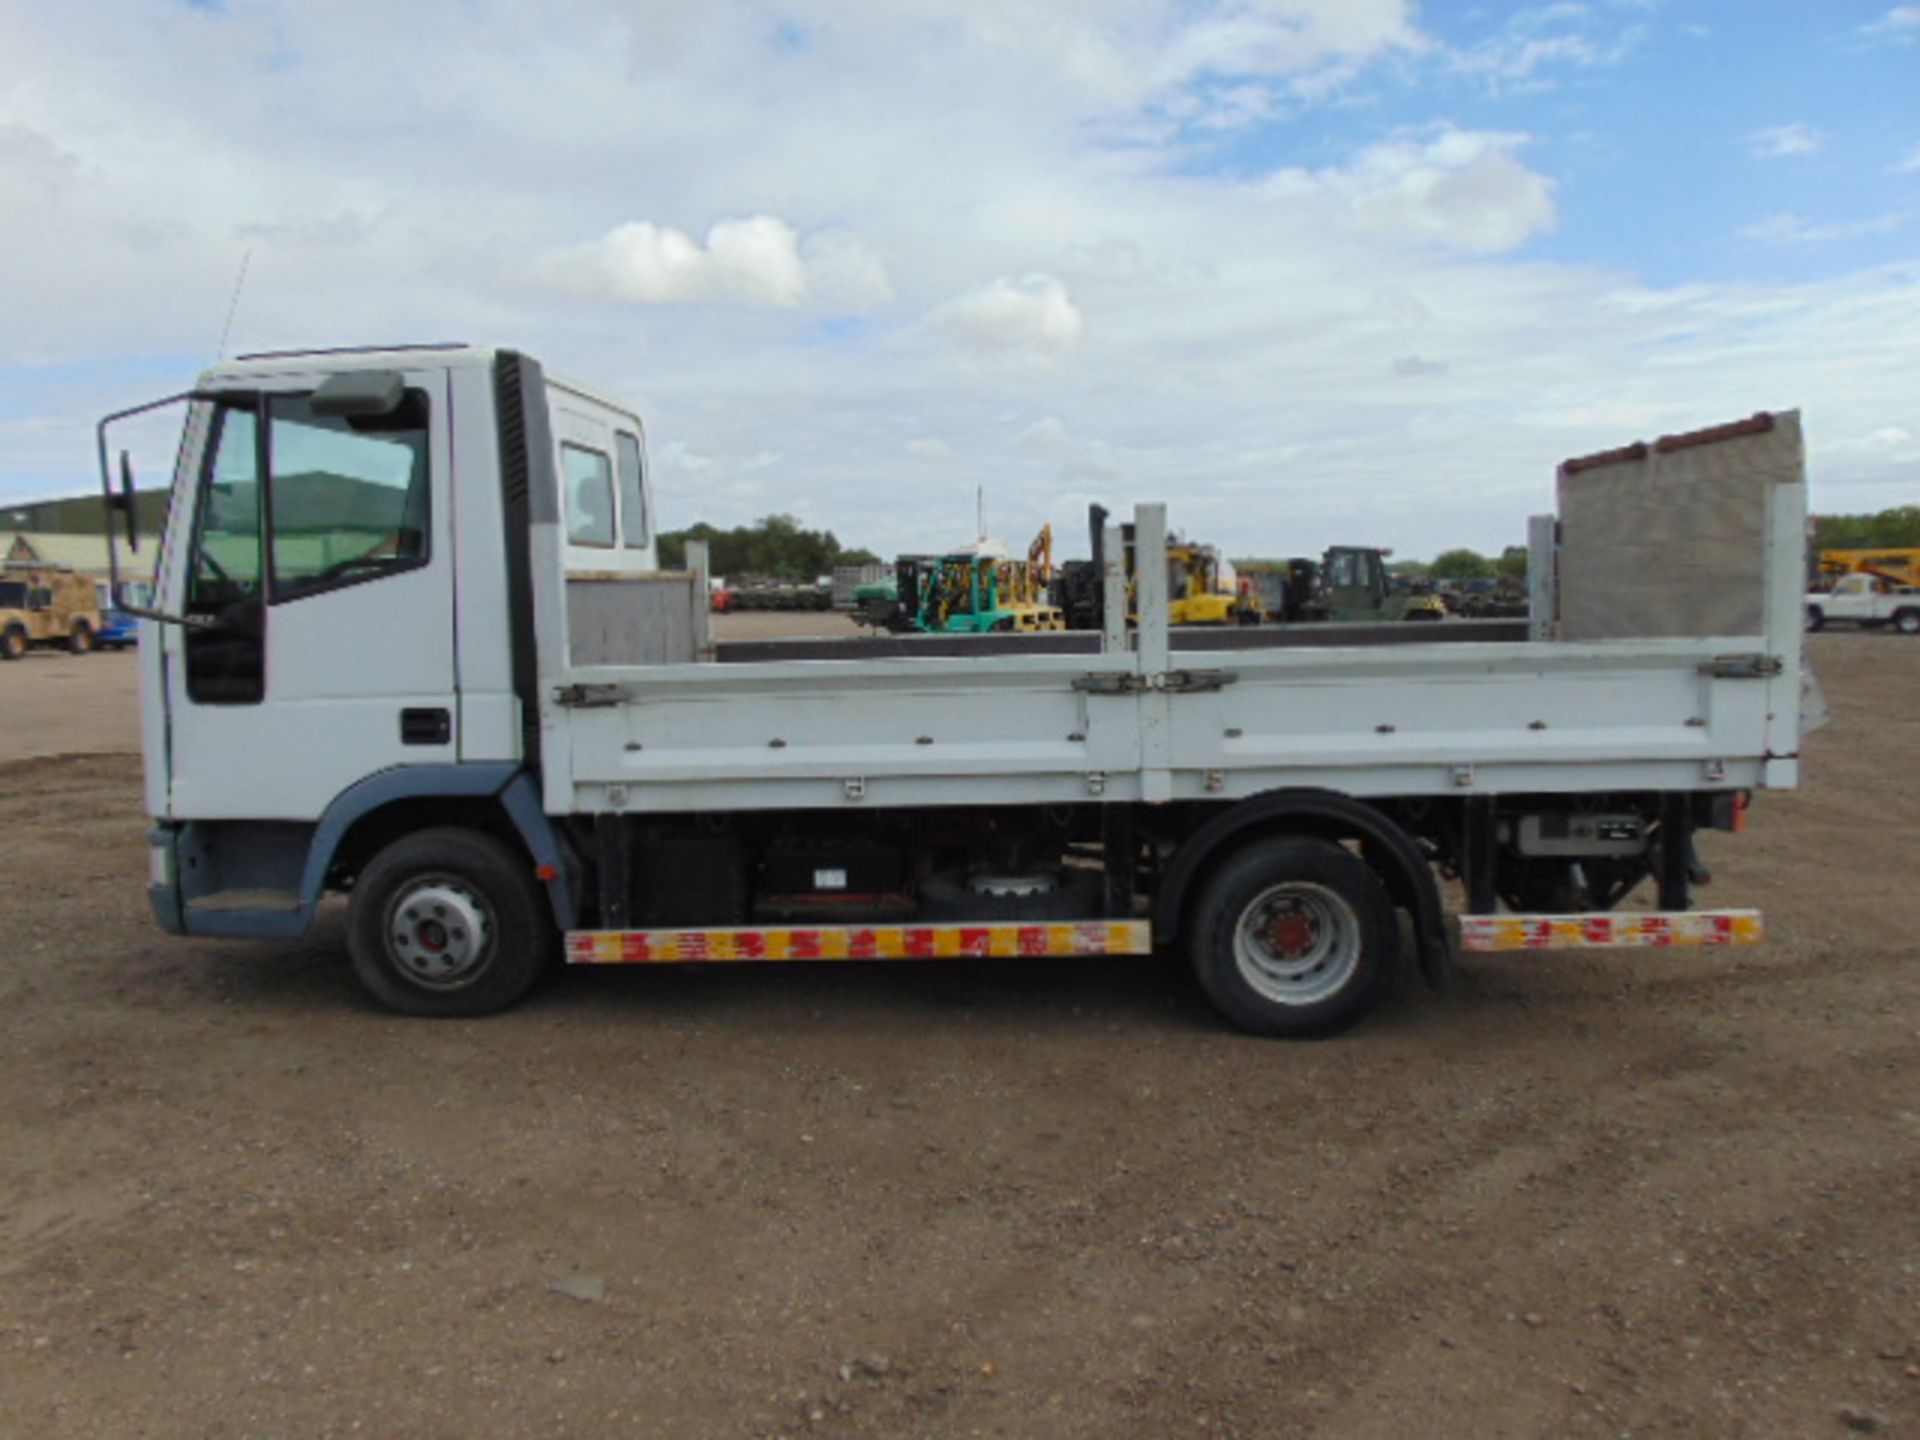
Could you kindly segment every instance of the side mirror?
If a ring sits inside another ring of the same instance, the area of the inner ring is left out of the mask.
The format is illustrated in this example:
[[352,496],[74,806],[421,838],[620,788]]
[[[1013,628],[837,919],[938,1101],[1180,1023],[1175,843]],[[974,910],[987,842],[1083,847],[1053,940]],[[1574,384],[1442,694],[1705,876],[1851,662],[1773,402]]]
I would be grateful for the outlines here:
[[123,448],[119,454],[121,492],[114,505],[124,512],[129,553],[138,553],[136,490],[129,452]]

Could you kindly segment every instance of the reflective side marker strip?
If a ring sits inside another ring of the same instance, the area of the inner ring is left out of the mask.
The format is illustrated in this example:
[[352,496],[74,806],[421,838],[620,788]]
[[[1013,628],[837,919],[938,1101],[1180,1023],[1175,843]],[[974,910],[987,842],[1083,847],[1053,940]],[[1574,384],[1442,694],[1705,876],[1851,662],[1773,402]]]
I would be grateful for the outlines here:
[[1569,948],[1711,946],[1757,943],[1766,937],[1762,914],[1753,910],[1604,913],[1544,916],[1482,915],[1460,916],[1461,950],[1482,952]]
[[1042,923],[947,924],[895,926],[816,926],[800,928],[720,928],[569,932],[564,941],[568,964],[894,959],[1145,954],[1152,953],[1151,925],[1143,919]]

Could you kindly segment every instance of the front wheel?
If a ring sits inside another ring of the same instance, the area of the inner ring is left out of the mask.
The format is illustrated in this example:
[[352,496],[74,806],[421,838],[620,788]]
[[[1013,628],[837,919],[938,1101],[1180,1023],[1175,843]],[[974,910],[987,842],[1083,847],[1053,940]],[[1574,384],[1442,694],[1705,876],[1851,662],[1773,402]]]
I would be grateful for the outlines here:
[[27,632],[20,625],[10,625],[0,635],[0,659],[9,660],[17,660],[25,655],[29,647]]
[[1189,954],[1201,985],[1216,1008],[1237,1027],[1256,1034],[1290,1037],[1326,1036],[1350,1027],[1372,1010],[1387,990],[1398,933],[1393,902],[1381,880],[1363,860],[1337,844],[1315,839],[1291,838],[1260,842],[1228,858],[1199,894],[1189,929]]
[[542,974],[553,948],[554,929],[527,859],[499,840],[477,831],[445,828],[422,831],[394,842],[376,855],[354,883],[348,923],[349,951],[357,978],[377,1000],[399,1013],[437,1018],[482,1016],[504,1010],[520,1000]]
[[1902,610],[1893,617],[1893,626],[1900,634],[1912,636],[1920,633],[1920,611],[1912,610]]

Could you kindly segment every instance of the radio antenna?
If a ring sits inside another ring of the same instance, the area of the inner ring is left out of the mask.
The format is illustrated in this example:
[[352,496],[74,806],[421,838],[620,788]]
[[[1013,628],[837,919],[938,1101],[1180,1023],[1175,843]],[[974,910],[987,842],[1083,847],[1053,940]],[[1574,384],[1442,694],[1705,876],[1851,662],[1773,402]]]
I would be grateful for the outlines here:
[[251,246],[244,253],[235,282],[220,338],[216,362],[224,359],[233,322],[245,283],[251,258]]

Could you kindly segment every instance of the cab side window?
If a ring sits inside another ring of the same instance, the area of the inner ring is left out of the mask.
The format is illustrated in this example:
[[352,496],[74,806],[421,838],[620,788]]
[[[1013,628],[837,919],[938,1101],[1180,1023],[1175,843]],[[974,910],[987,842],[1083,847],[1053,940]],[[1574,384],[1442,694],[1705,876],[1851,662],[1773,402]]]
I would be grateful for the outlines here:
[[644,549],[649,542],[649,525],[646,511],[643,454],[638,437],[626,431],[616,431],[615,441],[620,498],[621,526],[625,547],[629,549]]
[[394,413],[367,420],[314,415],[310,397],[302,395],[273,396],[270,402],[271,544],[272,598],[276,604],[424,565],[428,561],[429,480],[426,397],[410,390]]
[[568,539],[576,545],[611,548],[615,545],[615,511],[613,466],[605,452],[569,443],[562,446],[563,479],[566,502]]

